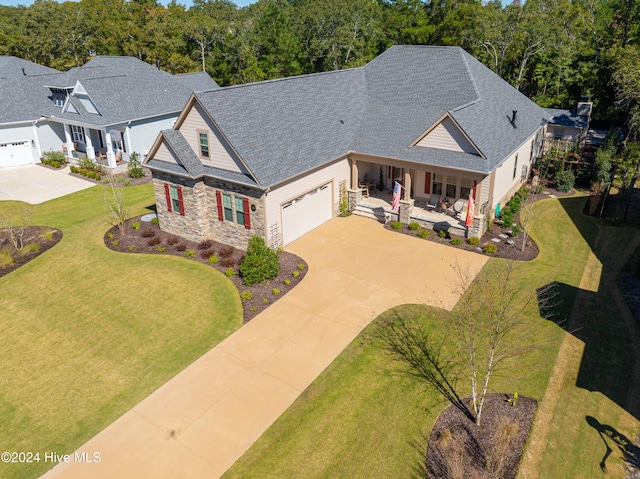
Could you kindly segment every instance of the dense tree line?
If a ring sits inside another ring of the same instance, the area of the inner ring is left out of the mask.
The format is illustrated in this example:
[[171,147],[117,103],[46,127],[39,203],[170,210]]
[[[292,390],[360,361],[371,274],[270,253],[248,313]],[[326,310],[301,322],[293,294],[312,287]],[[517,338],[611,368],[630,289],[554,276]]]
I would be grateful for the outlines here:
[[60,69],[81,65],[95,55],[132,55],[150,63],[159,60],[164,69],[176,73],[205,70],[221,85],[243,83],[292,75],[361,66],[394,44],[460,45],[521,91],[543,106],[572,108],[582,94],[592,95],[598,117],[611,119],[630,118],[634,126],[640,122],[640,3],[636,0],[526,0],[505,6],[498,0],[483,3],[479,0],[262,0],[242,9],[228,0],[195,0],[189,9],[175,1],[166,6],[152,0],[87,0],[60,3],[50,0],[37,0],[32,6],[0,7],[0,54],[12,55]]

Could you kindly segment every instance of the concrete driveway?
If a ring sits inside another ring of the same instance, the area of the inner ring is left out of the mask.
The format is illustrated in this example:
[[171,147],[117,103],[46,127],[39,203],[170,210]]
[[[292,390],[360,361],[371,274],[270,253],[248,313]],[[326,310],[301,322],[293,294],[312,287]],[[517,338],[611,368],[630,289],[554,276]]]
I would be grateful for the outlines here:
[[242,455],[361,331],[370,321],[390,307],[405,303],[426,303],[451,309],[458,299],[452,292],[453,264],[458,263],[477,273],[486,262],[486,257],[387,231],[373,220],[352,217],[333,219],[290,245],[287,249],[305,258],[310,269],[300,285],[157,390],[80,448],[77,454],[100,452],[100,463],[70,462],[58,466],[43,477],[50,478],[218,478]]
[[54,170],[38,165],[27,165],[18,167],[0,168],[0,200],[16,200],[34,204],[42,203],[78,191],[95,186],[94,183],[69,175],[69,166],[59,170]]

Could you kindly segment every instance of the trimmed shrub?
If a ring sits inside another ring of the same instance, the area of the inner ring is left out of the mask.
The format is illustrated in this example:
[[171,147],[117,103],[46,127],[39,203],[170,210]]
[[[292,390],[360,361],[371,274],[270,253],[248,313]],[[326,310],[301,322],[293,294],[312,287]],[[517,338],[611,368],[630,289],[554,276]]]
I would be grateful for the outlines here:
[[467,240],[468,244],[475,246],[480,244],[480,239],[477,237],[469,237]]
[[207,260],[207,263],[210,264],[217,264],[219,260],[216,254],[212,254]]
[[139,154],[136,152],[132,152],[129,159],[128,168],[128,177],[135,179],[141,178],[145,175],[139,159]]
[[299,277],[299,273],[298,271],[294,271],[293,270],[292,275],[294,278],[298,278]]
[[131,227],[135,230],[139,230],[141,226],[139,222],[138,221],[134,221],[131,223]]
[[301,271],[305,269],[305,264],[298,264],[297,267],[297,269]]
[[275,295],[279,295],[281,292],[281,290],[277,288],[274,288],[273,287],[272,292]]
[[441,238],[447,238],[448,234],[447,231],[443,230],[439,230],[441,231],[438,231],[438,236]]
[[215,254],[215,250],[211,248],[212,249],[207,249],[200,252],[200,256],[204,259],[208,259],[209,258],[213,255]]
[[460,246],[462,244],[462,240],[461,239],[456,237],[451,240],[451,244],[455,246]]
[[200,250],[210,250],[212,249],[214,245],[214,241],[210,239],[205,239],[198,244],[197,249]]
[[225,270],[225,273],[229,278],[236,274],[236,272],[232,269],[234,268],[229,268]]
[[166,251],[166,247],[157,246],[156,249],[156,251],[162,253]]
[[420,230],[417,234],[420,238],[426,239],[430,238],[432,232],[426,229],[422,229],[424,230]]
[[402,223],[398,221],[395,221],[391,223],[390,227],[395,230],[400,230],[403,228],[403,224]]
[[151,223],[153,225],[158,225],[159,223],[159,221],[157,217],[153,217],[155,218],[152,218]]
[[291,284],[291,280],[287,279],[286,279],[282,282],[287,286],[289,286]]
[[46,240],[51,241],[54,239],[54,231],[52,230],[47,230],[43,232],[42,235]]
[[21,254],[24,254],[32,252],[39,252],[40,248],[38,244],[36,243],[29,243],[25,245],[21,251]]
[[224,258],[232,255],[234,251],[234,248],[230,246],[224,246],[220,249],[219,254],[220,256]]
[[177,244],[179,242],[179,238],[175,237],[176,236],[172,236],[168,238],[166,242],[167,242],[167,244],[172,246],[173,245]]
[[561,192],[567,192],[573,188],[575,184],[575,176],[572,170],[564,170],[556,173],[554,180],[555,181],[557,190]]
[[253,298],[253,294],[248,290],[246,290],[242,292],[240,296],[242,301],[243,299],[244,301],[249,300]]
[[119,241],[117,240],[113,240],[111,243],[112,246],[117,247],[119,245]]
[[418,222],[414,221],[413,221],[409,223],[408,228],[408,229],[413,231],[418,230],[420,229],[420,225]]
[[192,250],[188,250],[184,252],[184,256],[187,257],[194,257],[196,253]]
[[259,236],[252,236],[249,241],[246,255],[243,258],[239,267],[239,273],[242,278],[244,284],[250,286],[256,283],[269,279],[275,278],[279,274],[280,268],[278,255],[271,249],[266,244],[263,238]]
[[487,243],[483,248],[483,252],[487,254],[496,254],[497,252],[497,245],[493,243]]
[[128,251],[130,252],[134,251],[135,247],[134,245],[130,245],[129,247],[128,245]]
[[160,244],[161,244],[161,239],[155,236],[149,238],[147,242],[148,245],[151,246],[156,246]]
[[236,261],[234,258],[230,257],[228,258],[223,258],[221,262],[220,263],[224,268],[232,267],[236,266]]
[[181,243],[177,245],[176,248],[177,251],[181,252],[185,251],[187,247],[186,246],[184,243]]
[[156,234],[156,232],[154,230],[150,229],[143,229],[141,233],[140,232],[141,237],[146,238],[150,238],[155,236]]

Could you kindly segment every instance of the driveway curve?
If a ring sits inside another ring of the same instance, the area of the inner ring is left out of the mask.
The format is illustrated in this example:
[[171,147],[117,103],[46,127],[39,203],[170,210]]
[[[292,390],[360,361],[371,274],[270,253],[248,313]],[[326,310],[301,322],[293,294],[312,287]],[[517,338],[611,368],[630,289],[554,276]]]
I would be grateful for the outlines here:
[[[450,309],[458,302],[452,286],[455,276],[452,265],[459,264],[476,275],[487,259],[480,255],[388,231],[372,220],[353,216],[333,219],[291,244],[286,249],[306,259],[310,269],[300,285],[158,389],[72,454],[69,462],[60,464],[42,477],[48,478],[218,478],[231,466],[375,317],[393,306],[408,303],[423,303]],[[100,462],[81,462],[82,458],[92,457],[99,452]]]

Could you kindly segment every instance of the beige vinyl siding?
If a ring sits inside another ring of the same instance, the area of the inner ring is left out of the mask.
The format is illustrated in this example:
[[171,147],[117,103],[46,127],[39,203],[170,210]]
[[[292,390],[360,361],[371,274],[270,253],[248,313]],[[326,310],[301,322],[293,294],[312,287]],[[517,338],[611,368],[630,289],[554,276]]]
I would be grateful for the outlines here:
[[446,117],[415,145],[418,146],[434,148],[444,150],[468,153],[478,155],[477,151],[464,134],[450,118]]
[[200,105],[196,102],[178,129],[182,134],[195,153],[199,156],[200,148],[198,132],[208,132],[209,136],[209,147],[210,155],[209,160],[201,159],[203,164],[231,171],[246,173],[239,163],[236,162],[223,144],[221,139],[216,135],[217,129],[207,118]]
[[350,168],[347,158],[343,158],[304,176],[286,183],[273,189],[266,194],[265,220],[268,244],[272,244],[274,231],[279,232],[281,240],[282,227],[281,209],[282,205],[318,187],[331,183],[332,193],[332,206],[333,216],[337,215],[339,208],[339,185],[341,181],[345,181],[348,189],[350,176]]
[[[441,175],[443,184],[443,196],[445,196],[446,188],[447,183],[456,185],[456,193],[455,197],[447,197],[455,200],[460,199],[461,183],[461,179],[464,178],[471,181],[471,188],[473,188],[473,181],[477,181],[477,194],[480,194],[480,184],[483,179],[482,175],[457,170],[453,170],[442,168],[433,168],[429,170],[431,173],[431,182],[434,178],[434,175]],[[416,199],[423,200],[430,198],[431,194],[424,194],[426,175],[424,170],[416,170],[414,174],[414,182],[413,195]],[[430,192],[432,190],[430,185]]]
[[[495,205],[499,203],[502,208],[513,194],[522,184],[523,165],[527,165],[527,171],[530,171],[532,158],[531,153],[533,142],[536,135],[533,135],[514,153],[510,156],[494,171],[495,179],[493,197],[491,208],[495,211]],[[516,154],[518,157],[518,163],[515,178],[513,177],[514,165]]]
[[168,148],[164,142],[162,142],[159,147],[153,158],[159,160],[167,162],[176,164],[180,164],[173,152]]
[[562,131],[562,136],[559,140],[575,142],[579,138],[580,130],[576,128],[552,125],[548,125],[545,135],[545,139],[550,140],[555,140],[555,131],[558,130]]

